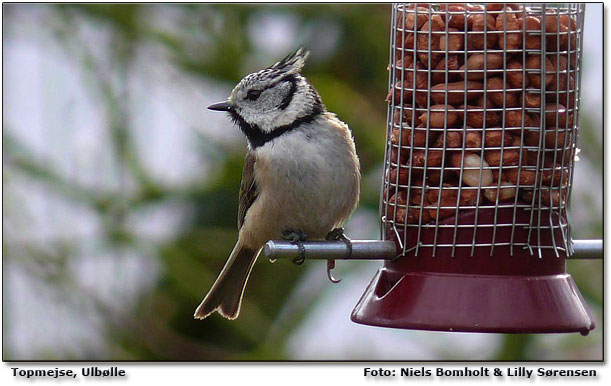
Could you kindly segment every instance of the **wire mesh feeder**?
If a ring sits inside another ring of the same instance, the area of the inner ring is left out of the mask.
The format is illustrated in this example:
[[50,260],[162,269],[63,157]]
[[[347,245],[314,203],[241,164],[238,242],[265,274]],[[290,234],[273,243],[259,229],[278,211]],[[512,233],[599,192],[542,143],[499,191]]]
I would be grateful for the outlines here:
[[351,316],[355,322],[382,326],[453,331],[523,332],[586,332],[595,327],[589,311],[565,267],[565,258],[573,254],[568,211],[578,131],[584,4],[568,4],[552,7],[545,4],[454,4],[400,4],[392,6],[387,133],[384,182],[382,187],[380,212],[383,238],[396,242],[398,258],[381,268]]

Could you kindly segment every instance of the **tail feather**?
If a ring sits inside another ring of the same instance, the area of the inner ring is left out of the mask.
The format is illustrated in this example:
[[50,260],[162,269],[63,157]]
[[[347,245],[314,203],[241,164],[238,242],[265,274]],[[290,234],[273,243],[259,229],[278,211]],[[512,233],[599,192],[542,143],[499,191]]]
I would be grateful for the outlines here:
[[221,272],[213,285],[201,303],[196,310],[194,316],[197,319],[204,319],[215,311],[217,311],[224,317],[230,319],[235,319],[239,314],[241,302],[246,284],[251,271],[258,255],[259,251],[243,246],[238,242],[234,248]]

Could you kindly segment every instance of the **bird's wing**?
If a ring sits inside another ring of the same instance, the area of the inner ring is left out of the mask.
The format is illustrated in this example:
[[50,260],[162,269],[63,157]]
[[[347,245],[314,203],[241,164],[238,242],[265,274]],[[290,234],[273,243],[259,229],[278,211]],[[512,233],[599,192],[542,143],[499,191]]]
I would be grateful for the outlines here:
[[245,159],[245,163],[243,171],[239,195],[238,224],[238,229],[240,229],[243,223],[248,210],[257,197],[258,193],[254,175],[254,170],[256,158],[253,152],[248,152]]

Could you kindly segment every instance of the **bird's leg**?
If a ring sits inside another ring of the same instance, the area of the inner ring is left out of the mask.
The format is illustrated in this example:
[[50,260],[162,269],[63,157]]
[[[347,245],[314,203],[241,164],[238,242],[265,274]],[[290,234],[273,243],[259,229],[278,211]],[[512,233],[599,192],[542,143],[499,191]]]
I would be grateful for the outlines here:
[[[326,240],[333,240],[337,241],[341,240],[346,244],[348,248],[348,252],[346,256],[348,258],[352,253],[352,243],[350,239],[344,234],[344,228],[335,228],[326,236]],[[335,279],[330,271],[335,268],[335,260],[329,259],[327,262],[327,275],[329,279],[332,283],[339,283],[342,279]]]
[[304,232],[300,230],[296,231],[291,230],[287,230],[282,233],[282,238],[289,241],[298,246],[299,250],[299,257],[296,258],[290,261],[297,265],[302,265],[305,260],[305,248],[302,242],[306,240],[308,236]]
[[348,252],[345,258],[349,258],[352,252],[352,243],[350,239],[345,235],[344,230],[343,228],[335,228],[326,236],[326,240],[342,241],[346,244],[348,248]]

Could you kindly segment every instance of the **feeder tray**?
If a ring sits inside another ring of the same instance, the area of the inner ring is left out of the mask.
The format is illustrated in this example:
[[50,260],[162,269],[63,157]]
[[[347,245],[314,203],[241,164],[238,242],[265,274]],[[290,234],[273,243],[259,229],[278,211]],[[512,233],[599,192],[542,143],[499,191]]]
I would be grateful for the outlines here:
[[[472,256],[468,247],[457,248],[453,257],[450,248],[439,248],[434,257],[429,249],[415,257],[413,252],[385,264],[377,273],[356,306],[351,316],[354,322],[375,326],[422,330],[501,333],[550,333],[579,332],[584,336],[595,327],[590,311],[570,275],[566,273],[565,259],[556,257],[551,250],[547,250],[542,258],[531,255],[528,250],[518,249],[511,250],[511,246],[499,246],[494,249],[494,256],[490,256],[490,248],[478,248]],[[474,212],[459,216],[458,224],[474,224]],[[480,232],[482,238],[491,236],[492,228],[488,228]],[[493,218],[493,213],[481,210],[479,214],[488,219]],[[456,219],[450,218],[443,222],[453,224]],[[468,239],[473,231],[460,235]]]

